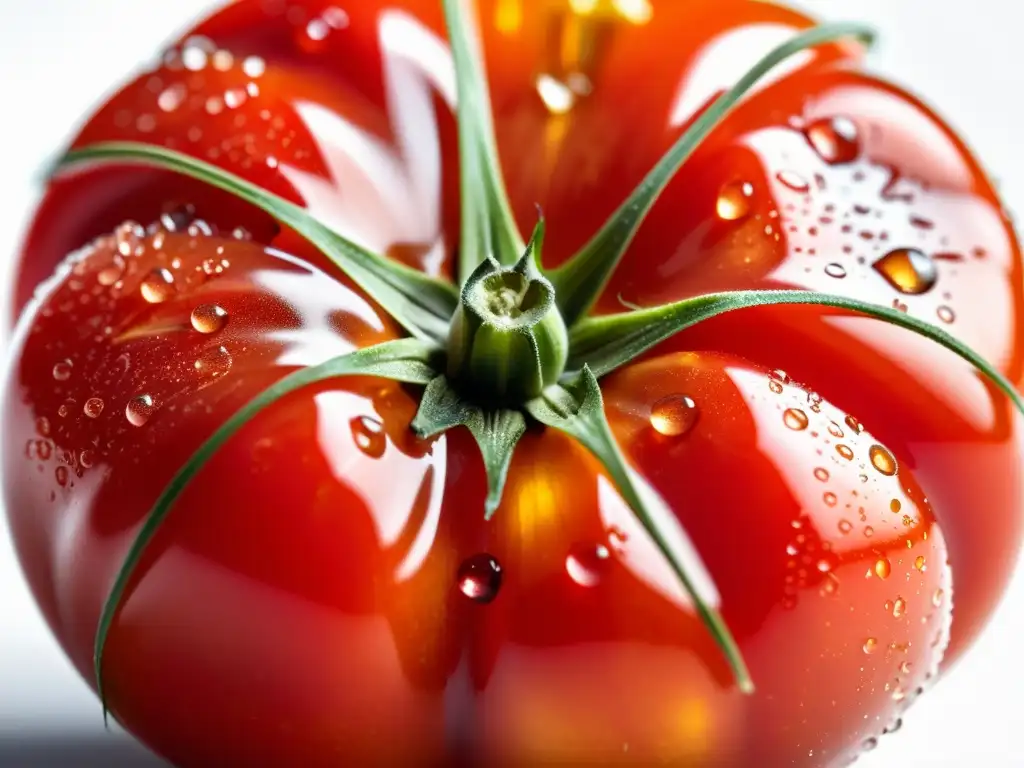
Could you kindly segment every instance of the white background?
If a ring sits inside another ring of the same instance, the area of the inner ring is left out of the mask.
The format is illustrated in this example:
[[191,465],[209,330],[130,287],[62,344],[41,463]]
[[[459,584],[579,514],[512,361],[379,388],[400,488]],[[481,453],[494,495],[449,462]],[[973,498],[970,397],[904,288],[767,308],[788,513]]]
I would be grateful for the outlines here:
[[[0,0],[0,213],[0,266],[5,274],[38,191],[32,178],[50,155],[58,150],[75,124],[112,87],[154,56],[163,42],[211,4],[205,0]],[[802,0],[799,5],[830,19],[852,15],[880,26],[884,38],[871,66],[916,90],[964,133],[1002,189],[1011,210],[1024,213],[1024,118],[1024,72],[1019,31],[1024,18],[1024,3],[1018,0],[823,0]],[[1024,766],[1024,706],[1019,698],[1024,676],[1024,574],[1019,573],[997,617],[971,654],[911,710],[900,733],[884,738],[879,749],[861,760],[857,766],[978,766],[1005,768]],[[0,515],[0,744],[5,740],[103,733],[98,703],[68,665],[42,623],[21,579]],[[0,304],[0,317],[5,317],[6,286]]]

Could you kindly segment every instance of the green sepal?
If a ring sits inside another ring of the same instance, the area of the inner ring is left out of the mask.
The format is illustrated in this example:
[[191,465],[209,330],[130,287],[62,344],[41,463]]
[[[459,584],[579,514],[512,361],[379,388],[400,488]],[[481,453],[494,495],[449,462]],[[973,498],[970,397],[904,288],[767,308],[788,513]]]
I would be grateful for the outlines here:
[[481,450],[487,477],[488,493],[485,505],[485,519],[490,519],[500,504],[514,450],[526,427],[525,417],[520,411],[505,409],[484,409],[463,400],[443,376],[438,376],[427,386],[411,428],[420,438],[428,438],[458,426],[467,427]]
[[436,377],[438,348],[417,339],[402,339],[355,351],[291,373],[261,392],[227,420],[196,450],[170,481],[143,521],[126,555],[102,610],[95,635],[94,664],[97,692],[101,700],[105,724],[109,714],[103,680],[102,669],[105,644],[131,578],[145,551],[177,500],[195,476],[230,438],[264,409],[290,394],[311,384],[346,375],[374,376],[412,384],[426,385]]
[[582,371],[562,384],[551,387],[541,397],[527,403],[527,410],[537,421],[564,432],[577,440],[599,460],[643,527],[660,551],[691,598],[698,614],[724,654],[740,690],[752,694],[754,686],[736,641],[714,604],[717,598],[706,593],[699,585],[713,583],[693,545],[688,546],[690,562],[685,562],[673,548],[649,511],[655,495],[652,489],[644,489],[627,463],[614,438],[604,412],[602,395],[595,375],[587,366]]
[[57,166],[54,172],[64,172],[81,166],[99,163],[112,164],[139,164],[179,173],[223,190],[259,208],[301,235],[318,248],[413,336],[442,344],[446,337],[448,322],[458,305],[458,293],[455,286],[367,250],[346,239],[315,219],[307,210],[221,168],[181,153],[158,146],[129,142],[95,144],[68,152]]
[[555,288],[559,307],[567,326],[571,327],[588,312],[599,297],[649,211],[674,175],[699,146],[724,120],[755,85],[787,58],[813,47],[847,38],[857,39],[869,46],[874,41],[875,33],[872,28],[858,23],[832,23],[812,28],[799,34],[771,51],[758,62],[731,88],[716,99],[687,129],[588,243],[568,261],[548,275]]
[[942,329],[898,310],[841,296],[798,290],[753,290],[707,294],[660,306],[626,313],[588,318],[571,330],[569,370],[590,367],[597,376],[602,376],[628,363],[656,345],[684,329],[721,314],[752,307],[772,305],[815,305],[842,309],[873,317],[914,332],[943,346],[971,364],[995,383],[1023,413],[1024,400],[1013,384],[972,348]]
[[510,265],[518,260],[525,247],[512,213],[497,153],[491,106],[482,59],[470,36],[470,12],[464,0],[444,0],[444,11],[456,74],[460,165],[461,231],[459,254],[459,279],[464,282],[482,261],[490,257],[503,265]]

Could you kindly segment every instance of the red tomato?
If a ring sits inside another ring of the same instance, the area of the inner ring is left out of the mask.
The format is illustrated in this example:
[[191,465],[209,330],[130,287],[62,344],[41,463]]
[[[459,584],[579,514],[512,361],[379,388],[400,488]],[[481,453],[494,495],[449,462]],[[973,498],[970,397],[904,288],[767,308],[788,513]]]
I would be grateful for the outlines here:
[[[718,650],[661,558],[591,457],[555,431],[531,429],[517,450],[501,508],[484,523],[485,479],[477,448],[463,430],[423,443],[408,432],[419,391],[369,378],[338,380],[287,397],[250,422],[198,475],[155,538],[111,632],[104,667],[110,709],[135,736],[179,766],[536,764],[839,765],[875,743],[939,667],[962,652],[987,619],[1012,569],[1020,536],[1021,421],[1005,398],[952,353],[900,329],[828,309],[775,307],[737,312],[685,331],[603,383],[609,420],[628,457],[693,541],[713,578],[758,692],[740,695]],[[177,469],[233,411],[296,366],[399,335],[398,328],[303,240],[226,195],[165,172],[103,168],[53,183],[24,247],[18,306],[68,253],[85,246],[24,312],[3,407],[5,499],[16,544],[35,596],[63,648],[90,683],[97,618],[138,525]],[[1021,381],[1021,252],[995,194],[963,144],[931,111],[903,91],[860,72],[853,48],[822,47],[750,98],[700,149],[657,202],[598,309],[660,302],[714,290],[787,286],[845,294],[935,320]],[[304,205],[347,237],[435,274],[450,274],[459,222],[452,74],[435,0],[238,1],[208,20],[92,117],[75,144],[121,139],[156,142],[211,161]],[[609,4],[489,0],[479,4],[502,163],[521,230],[530,231],[538,201],[548,217],[547,266],[560,264],[596,230],[702,106],[774,44],[811,22],[795,12],[754,0],[653,0],[628,17]]]

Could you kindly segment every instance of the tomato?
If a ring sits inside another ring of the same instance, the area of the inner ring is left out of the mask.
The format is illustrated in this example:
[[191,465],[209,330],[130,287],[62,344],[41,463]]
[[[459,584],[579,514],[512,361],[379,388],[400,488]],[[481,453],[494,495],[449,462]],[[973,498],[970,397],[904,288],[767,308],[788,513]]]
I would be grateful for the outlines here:
[[[517,448],[501,508],[484,521],[485,476],[477,448],[462,429],[425,442],[409,433],[420,391],[367,377],[329,381],[286,397],[253,419],[206,465],[176,504],[140,566],[108,641],[103,672],[110,711],[149,747],[179,766],[537,764],[840,765],[873,745],[940,669],[969,646],[998,600],[1019,551],[1021,423],[1008,400],[948,350],[879,321],[822,308],[765,307],[724,315],[684,331],[601,383],[612,429],[634,467],[665,502],[664,520],[685,530],[708,568],[758,690],[745,697],[672,574],[594,459],[564,435],[533,426]],[[52,182],[25,244],[17,291],[22,317],[4,402],[5,501],[22,564],[47,621],[82,676],[94,685],[93,646],[99,614],[139,523],[188,456],[243,403],[296,367],[400,335],[400,328],[300,237],[223,193],[168,173],[129,167],[92,170]],[[904,91],[861,72],[855,49],[829,44],[750,97],[699,149],[657,202],[597,309],[603,313],[721,290],[788,286],[845,294],[935,320],[1021,381],[1022,273],[1018,243],[990,185],[962,142],[929,109]],[[204,158],[302,205],[350,239],[433,274],[452,276],[459,217],[454,91],[439,5],[431,0],[360,0],[343,8],[325,0],[239,0],[204,22],[91,118],[74,145],[114,139],[154,142]],[[811,22],[799,13],[754,0],[639,3],[631,16],[609,4],[489,0],[479,5],[500,157],[520,229],[529,232],[540,202],[547,220],[546,266],[557,266],[587,240],[704,105],[774,43]],[[50,282],[37,285],[78,248]]]

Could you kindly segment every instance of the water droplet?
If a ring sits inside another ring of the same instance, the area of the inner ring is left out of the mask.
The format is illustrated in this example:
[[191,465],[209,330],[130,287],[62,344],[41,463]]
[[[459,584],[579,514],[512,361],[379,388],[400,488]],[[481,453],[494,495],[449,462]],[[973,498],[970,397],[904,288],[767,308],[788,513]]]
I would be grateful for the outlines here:
[[179,83],[164,90],[157,99],[158,106],[162,111],[170,113],[178,109],[187,97],[188,93],[187,89],[184,85]]
[[822,467],[815,468],[813,473],[815,478],[823,482],[827,482],[830,476],[828,470]]
[[859,421],[851,415],[846,415],[845,422],[850,429],[856,434],[860,434],[864,428]]
[[84,403],[83,411],[88,418],[95,418],[99,417],[103,410],[105,405],[103,400],[96,397],[91,397]]
[[829,434],[835,437],[840,438],[844,437],[844,433],[840,426],[835,422],[833,421],[828,424],[828,430]]
[[891,565],[889,560],[883,557],[876,560],[874,567],[874,571],[877,576],[882,579],[887,579],[891,573]]
[[902,502],[898,499],[892,499],[890,502],[890,511],[894,513],[898,513],[902,507]]
[[207,348],[194,363],[194,368],[201,373],[215,377],[221,376],[228,372],[233,362],[230,354],[226,348],[222,346]]
[[50,435],[51,427],[49,420],[45,417],[39,417],[36,421],[36,430],[39,435],[44,437]]
[[865,654],[870,654],[874,652],[877,648],[878,643],[877,639],[873,637],[868,637],[865,641],[862,648]]
[[147,394],[140,394],[130,399],[125,409],[125,414],[127,419],[133,426],[140,427],[146,423],[155,411],[155,406],[153,398]]
[[247,99],[247,95],[245,91],[241,89],[230,89],[224,93],[224,104],[230,109],[235,109],[243,105]]
[[593,545],[582,544],[572,547],[566,559],[566,570],[574,582],[585,587],[592,587],[597,585],[610,564],[610,553],[607,547],[601,544]]
[[906,693],[902,686],[897,685],[892,693],[892,697],[893,701],[898,702],[903,701],[906,697]]
[[851,448],[844,444],[838,444],[836,447],[836,452],[843,458],[847,460],[853,460],[854,454]]
[[157,268],[150,272],[140,285],[140,293],[148,303],[161,303],[172,297],[175,291],[174,275],[165,268]]
[[845,519],[841,519],[838,524],[838,528],[841,533],[845,535],[849,534],[852,530],[853,526],[851,522]]
[[862,749],[865,751],[871,751],[877,748],[879,742],[878,738],[874,737],[869,737],[862,742]]
[[73,364],[70,359],[66,359],[54,365],[53,370],[53,378],[58,381],[65,381],[70,378],[72,371]]
[[769,382],[769,390],[775,394],[781,394],[784,390],[782,383],[776,380],[772,379]]
[[264,74],[266,70],[266,64],[265,60],[258,56],[249,56],[243,61],[242,68],[244,74],[251,78],[258,78]]
[[915,560],[914,565],[915,569],[923,573],[926,569],[926,558],[923,556],[918,556]]
[[650,417],[650,422],[653,428],[659,433],[666,436],[677,437],[685,434],[692,429],[698,418],[699,412],[694,400],[687,396],[681,395],[673,395],[659,400],[653,405]]
[[194,72],[202,70],[206,67],[208,60],[207,50],[203,39],[196,38],[187,41],[181,53],[181,60],[186,69]]
[[55,468],[55,478],[57,482],[61,487],[65,487],[68,483],[69,475],[68,469],[65,465],[60,465]]
[[785,425],[792,430],[799,431],[805,430],[809,424],[809,420],[805,412],[799,409],[790,408],[784,412],[783,417]]
[[874,530],[872,526],[865,526],[863,533],[866,538],[871,538],[874,534]]
[[893,605],[892,614],[894,618],[901,618],[904,614],[907,607],[907,603],[902,597],[898,597]]
[[84,468],[91,468],[95,463],[95,454],[90,450],[86,449],[81,452],[79,459],[80,466]]
[[825,266],[825,273],[832,278],[841,279],[846,277],[847,273],[846,269],[840,264],[836,262],[832,262]]
[[933,288],[939,275],[934,263],[924,252],[913,248],[899,248],[884,255],[873,264],[873,268],[887,280],[895,289],[904,294],[922,294]]
[[820,157],[828,164],[845,164],[856,160],[860,152],[860,144],[856,126],[852,121],[844,117],[829,117],[816,120],[805,128],[805,137]]
[[383,456],[386,450],[387,442],[383,424],[379,419],[368,416],[354,417],[350,422],[351,433],[356,444],[363,453],[373,458],[379,458]]
[[192,326],[196,331],[206,334],[212,334],[224,328],[228,321],[228,312],[218,305],[212,304],[203,304],[195,308],[190,317]]
[[734,221],[742,219],[749,214],[754,190],[753,185],[748,182],[733,181],[726,184],[721,188],[716,204],[716,212],[720,219],[727,221]]
[[955,320],[955,313],[953,309],[945,305],[942,305],[937,308],[936,313],[939,319],[946,324],[952,324]]
[[466,559],[460,566],[457,573],[457,582],[459,590],[467,597],[479,603],[488,603],[494,600],[500,588],[502,577],[501,567],[497,560],[489,554],[481,553]]
[[[903,727],[903,721],[901,718],[897,718],[883,730],[885,734],[890,734],[898,732]],[[903,666],[907,666],[907,672],[909,672],[909,663],[904,662]]]
[[875,444],[869,450],[869,456],[872,466],[880,473],[886,476],[892,476],[896,474],[898,469],[896,461],[892,454],[881,445]]
[[787,170],[783,170],[776,174],[776,179],[782,184],[793,191],[805,193],[810,189],[809,183],[801,176],[795,172]]
[[836,506],[837,502],[837,497],[835,493],[831,492],[825,492],[823,495],[823,501],[827,506],[832,507]]
[[944,595],[943,589],[939,588],[935,590],[932,596],[932,603],[934,607],[940,607],[942,603]]

